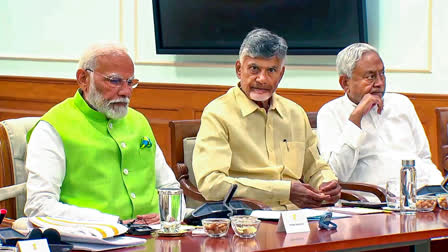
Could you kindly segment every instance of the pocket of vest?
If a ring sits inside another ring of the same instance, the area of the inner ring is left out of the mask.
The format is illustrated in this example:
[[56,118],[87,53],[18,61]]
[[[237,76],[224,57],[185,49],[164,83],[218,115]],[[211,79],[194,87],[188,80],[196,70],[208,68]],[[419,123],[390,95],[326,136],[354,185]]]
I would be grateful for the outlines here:
[[150,160],[154,160],[155,158],[155,151],[152,146],[151,148],[145,147],[147,148],[139,148],[138,153],[139,156],[138,157],[142,160],[146,160],[144,161]]

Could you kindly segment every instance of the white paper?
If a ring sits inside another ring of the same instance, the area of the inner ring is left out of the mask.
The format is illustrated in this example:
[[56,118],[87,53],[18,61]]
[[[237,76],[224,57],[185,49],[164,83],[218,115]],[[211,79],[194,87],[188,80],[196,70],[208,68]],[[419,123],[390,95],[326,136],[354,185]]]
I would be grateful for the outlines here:
[[84,242],[85,239],[94,238],[102,239],[117,236],[123,234],[129,229],[123,225],[116,223],[97,222],[83,221],[59,218],[47,217],[30,217],[29,220],[31,222],[35,225],[39,227],[44,229],[51,228],[56,229],[61,235],[62,240],[64,241],[68,240]]
[[16,246],[18,247],[20,251],[25,252],[50,252],[49,246],[46,239],[37,239],[33,240],[24,240],[18,241]]
[[251,214],[251,216],[253,216],[263,220],[279,220],[281,212],[284,212],[282,211],[278,211],[260,210],[253,210]]
[[126,236],[119,236],[121,237],[116,237],[112,238],[102,239],[102,241],[98,241],[94,243],[76,242],[69,242],[74,245],[73,250],[99,251],[101,251],[121,248],[134,246],[138,246],[144,244],[146,241],[146,239],[139,238]]
[[[127,231],[127,227],[117,223],[106,223],[90,222],[48,217],[31,217],[27,220],[33,224],[44,229],[47,228],[55,228],[61,235],[61,240],[70,243],[74,245],[74,250],[101,251],[141,245],[145,243],[146,239],[127,236],[118,236],[103,238],[105,236],[112,236],[116,234],[122,234]],[[100,236],[96,232],[92,232],[91,229],[99,230]]]
[[[259,210],[256,210],[252,211],[251,215],[260,219],[275,220],[279,220],[280,216],[282,212],[289,212],[287,211],[279,211]],[[327,210],[305,209],[301,209],[299,210],[295,210],[293,211],[298,211],[299,215],[303,215],[307,218],[312,219],[310,220],[316,219],[325,213]],[[333,213],[332,219],[333,218],[341,218],[350,217],[350,215],[341,213]]]
[[[380,209],[373,209],[367,208],[353,207],[355,208],[349,207],[333,207],[329,209],[332,212],[342,213],[349,214],[357,214],[355,215],[364,214],[383,213],[384,211]],[[335,214],[337,213],[333,213]]]

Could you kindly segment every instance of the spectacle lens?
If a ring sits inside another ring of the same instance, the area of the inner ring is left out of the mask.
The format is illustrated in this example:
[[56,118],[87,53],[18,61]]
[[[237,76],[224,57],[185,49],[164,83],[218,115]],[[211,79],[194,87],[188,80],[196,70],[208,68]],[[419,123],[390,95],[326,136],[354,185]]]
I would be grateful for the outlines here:
[[89,71],[93,73],[96,73],[105,78],[112,86],[119,87],[121,86],[123,82],[126,82],[127,85],[133,89],[137,87],[138,85],[138,79],[134,79],[134,77],[132,77],[126,80],[120,77],[113,77],[107,76],[101,73],[97,72],[94,71],[90,69],[86,69],[86,71]]

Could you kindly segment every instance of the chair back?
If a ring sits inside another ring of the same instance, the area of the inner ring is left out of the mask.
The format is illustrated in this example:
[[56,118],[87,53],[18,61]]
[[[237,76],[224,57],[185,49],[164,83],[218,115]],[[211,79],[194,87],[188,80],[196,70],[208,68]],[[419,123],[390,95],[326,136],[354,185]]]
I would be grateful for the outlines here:
[[186,196],[186,206],[189,208],[196,208],[203,204],[202,198],[198,199],[193,195],[189,195],[188,185],[185,184],[188,182],[194,187],[192,190],[197,189],[194,173],[192,167],[192,157],[196,136],[200,127],[200,119],[194,120],[181,120],[171,121],[169,125],[171,133],[171,156],[172,158],[171,162],[176,178],[180,183]]
[[445,175],[448,171],[448,127],[447,129],[448,121],[448,107],[436,107],[437,137],[437,142],[438,160],[438,164],[437,162],[438,167]]
[[25,168],[26,148],[27,150],[26,134],[38,121],[40,117],[24,117],[22,118],[5,120],[0,122],[0,202],[0,206],[8,210],[7,217],[16,219],[23,216],[24,216],[24,207],[26,199],[26,188],[27,172]]
[[314,131],[317,129],[317,113],[319,112],[306,112],[307,114],[308,119],[311,127]]
[[196,119],[192,120],[180,120],[170,121],[169,125],[171,133],[171,161],[172,167],[179,163],[184,163],[184,151],[183,142],[184,138],[191,137],[196,137],[200,127],[200,119]]

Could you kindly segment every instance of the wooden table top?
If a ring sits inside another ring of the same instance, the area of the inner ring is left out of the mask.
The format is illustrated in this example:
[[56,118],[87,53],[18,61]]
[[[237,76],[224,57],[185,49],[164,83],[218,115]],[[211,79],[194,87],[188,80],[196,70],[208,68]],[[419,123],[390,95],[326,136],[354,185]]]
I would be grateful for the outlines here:
[[397,213],[386,213],[363,215],[355,215],[350,218],[345,218],[333,220],[338,226],[337,230],[319,230],[317,221],[310,222],[310,232],[290,234],[276,232],[277,222],[263,221],[255,239],[245,239],[237,237],[232,230],[223,238],[211,238],[203,236],[192,236],[188,234],[182,237],[148,237],[148,242],[143,246],[125,250],[137,251],[141,250],[148,251],[251,251],[255,250],[286,251],[296,251],[298,247],[302,251],[322,251],[364,247],[424,240],[436,237],[448,236],[448,211],[439,210],[428,213],[418,213],[414,215],[401,215]]
[[351,217],[333,220],[338,226],[337,230],[319,230],[317,221],[309,222],[311,232],[290,234],[276,232],[277,222],[267,221],[262,222],[255,238],[247,239],[237,237],[230,228],[227,236],[220,238],[212,238],[205,236],[194,236],[187,234],[182,237],[155,237],[147,236],[147,242],[142,246],[123,249],[119,251],[251,251],[256,250],[261,251],[265,250],[276,251],[296,251],[298,247],[302,251],[323,251],[365,247],[396,243],[400,243],[416,241],[439,237],[448,236],[448,211],[436,209],[436,212],[420,213],[413,215],[401,215],[397,213],[386,213],[363,215],[355,215]]

